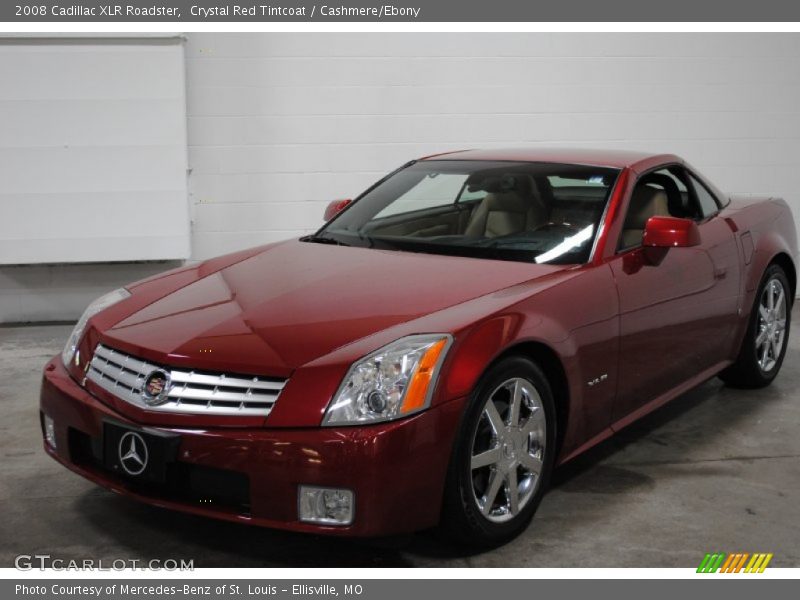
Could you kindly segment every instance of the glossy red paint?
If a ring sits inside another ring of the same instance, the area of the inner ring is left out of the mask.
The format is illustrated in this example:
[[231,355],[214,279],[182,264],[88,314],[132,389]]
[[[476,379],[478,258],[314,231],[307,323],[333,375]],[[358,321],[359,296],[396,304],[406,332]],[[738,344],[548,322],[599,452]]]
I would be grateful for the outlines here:
[[[65,466],[102,485],[151,503],[205,515],[267,526],[345,535],[378,535],[423,529],[437,523],[445,478],[464,403],[489,364],[507,353],[525,353],[546,366],[559,403],[559,463],[568,460],[731,363],[743,336],[760,276],[771,261],[782,260],[794,281],[797,240],[787,205],[778,199],[735,199],[713,217],[686,226],[659,218],[647,232],[658,241],[673,240],[686,247],[617,249],[626,210],[637,179],[655,166],[684,163],[676,156],[578,150],[464,151],[437,157],[456,160],[519,160],[589,164],[621,169],[588,263],[583,265],[541,265],[314,244],[292,241],[263,246],[172,271],[129,286],[132,296],[93,317],[79,346],[82,363],[66,371],[57,358],[45,370],[41,401],[42,412],[55,419],[58,451],[47,450]],[[237,374],[289,378],[279,400],[268,418],[225,418],[162,413],[135,408],[87,381],[82,387],[84,363],[99,342],[160,365]],[[104,418],[180,435],[180,461],[243,473],[250,479],[251,507],[246,513],[156,495],[96,467],[74,460],[69,429],[98,440]],[[438,379],[430,409],[411,417],[383,425],[331,428],[319,426],[326,408],[352,362],[403,336],[421,333],[449,333],[454,339]],[[297,488],[300,484],[345,487],[356,491],[356,520],[349,527],[320,527],[297,522]]]
[[701,245],[699,230],[695,222],[691,219],[668,217],[651,217],[647,222],[643,236],[643,243],[644,247],[665,248],[679,247],[683,248]]
[[539,162],[588,165],[618,168],[624,168],[645,165],[654,162],[659,164],[680,161],[677,156],[666,154],[657,155],[650,153],[628,151],[584,149],[552,148],[513,148],[511,149],[474,150],[464,150],[427,156],[424,160],[438,159]]
[[324,212],[324,219],[326,222],[331,220],[339,213],[347,207],[352,201],[352,199],[341,199],[339,200],[334,200],[329,203]]
[[[56,452],[45,443],[45,451],[62,464],[94,482],[120,494],[132,496],[153,505],[248,524],[337,535],[372,536],[406,532],[435,525],[439,517],[438,503],[444,482],[438,475],[447,468],[448,454],[441,452],[441,444],[451,444],[463,402],[458,399],[401,421],[365,427],[276,429],[272,428],[158,428],[162,432],[180,435],[180,461],[185,464],[223,469],[245,474],[250,481],[250,508],[246,512],[199,501],[183,500],[155,493],[145,486],[107,471],[89,460],[75,459],[70,431],[79,431],[95,439],[101,438],[104,418],[134,424],[79,386],[65,371],[58,358],[49,363],[42,389],[41,409],[58,423]],[[309,483],[352,489],[356,494],[355,522],[348,527],[314,526],[297,520],[297,486]]]
[[621,224],[624,217],[621,213],[626,204],[625,199],[632,191],[635,178],[630,168],[624,167],[621,171],[610,198],[605,217],[600,226],[597,237],[596,246],[592,260],[596,266],[602,264],[609,256],[613,255],[620,233]]
[[[267,424],[272,427],[318,426],[327,404],[353,361],[404,335],[437,331],[436,329],[408,329],[422,318],[521,283],[545,280],[567,267],[503,262],[503,268],[487,271],[487,262],[452,257],[317,245],[294,240],[273,245],[261,252],[187,282],[181,272],[177,289],[156,299],[143,290],[148,298],[146,305],[136,301],[140,291],[94,318],[80,347],[82,356],[91,356],[97,342],[159,364],[192,369],[290,378]],[[129,418],[149,425],[262,426],[263,419],[206,417],[146,412],[106,392],[89,381],[86,388]],[[156,280],[168,289],[173,287],[165,280]],[[80,378],[80,369],[73,369],[73,376]]]

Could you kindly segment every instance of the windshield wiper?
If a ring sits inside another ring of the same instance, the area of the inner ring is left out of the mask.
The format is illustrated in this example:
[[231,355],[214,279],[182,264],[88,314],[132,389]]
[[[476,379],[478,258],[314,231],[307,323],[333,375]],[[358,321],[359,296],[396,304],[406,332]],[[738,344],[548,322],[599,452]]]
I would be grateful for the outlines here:
[[349,246],[351,245],[340,241],[333,238],[327,237],[320,235],[315,235],[311,234],[300,238],[300,241],[324,244],[343,246]]

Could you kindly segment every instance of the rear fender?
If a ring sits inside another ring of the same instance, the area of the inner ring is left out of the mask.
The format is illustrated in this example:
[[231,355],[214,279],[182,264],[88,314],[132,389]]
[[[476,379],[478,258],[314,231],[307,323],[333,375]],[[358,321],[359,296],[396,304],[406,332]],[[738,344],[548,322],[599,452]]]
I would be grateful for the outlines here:
[[797,238],[792,214],[784,200],[779,198],[752,205],[737,213],[732,217],[738,228],[737,236],[740,245],[744,284],[740,307],[740,320],[736,337],[735,349],[736,353],[746,332],[759,284],[767,267],[777,260],[783,262],[792,286],[796,287]]

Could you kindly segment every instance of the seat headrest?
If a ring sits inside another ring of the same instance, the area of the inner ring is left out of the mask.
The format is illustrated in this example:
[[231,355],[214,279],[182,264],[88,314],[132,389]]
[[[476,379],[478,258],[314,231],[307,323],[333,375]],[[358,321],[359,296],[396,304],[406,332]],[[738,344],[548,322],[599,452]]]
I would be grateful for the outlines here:
[[510,192],[515,192],[521,196],[526,197],[532,194],[534,187],[534,183],[531,176],[527,175],[504,174],[502,175],[491,175],[479,180],[469,182],[467,188],[469,192],[484,191],[493,194],[502,194]]
[[639,185],[654,184],[663,188],[666,192],[668,203],[669,213],[674,216],[686,216],[688,209],[675,179],[668,175],[656,172],[647,174],[639,181]]
[[529,210],[531,205],[530,200],[525,198],[515,191],[501,193],[488,193],[482,202],[487,210],[491,212],[498,211],[507,212],[524,213]]
[[637,185],[633,192],[627,218],[625,224],[625,229],[643,229],[649,219],[654,216],[669,216],[668,197],[664,190],[655,188],[647,185]]

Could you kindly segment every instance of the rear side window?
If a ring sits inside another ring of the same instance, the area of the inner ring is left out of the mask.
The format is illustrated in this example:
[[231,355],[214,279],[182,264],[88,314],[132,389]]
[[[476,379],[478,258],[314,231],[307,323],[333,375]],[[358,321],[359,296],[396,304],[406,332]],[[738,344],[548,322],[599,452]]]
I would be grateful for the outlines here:
[[605,176],[592,174],[579,177],[570,177],[560,175],[548,176],[547,179],[551,187],[555,189],[569,187],[607,189],[607,182]]
[[697,197],[703,217],[708,217],[717,213],[719,209],[719,205],[716,199],[700,181],[690,173],[689,176]]

